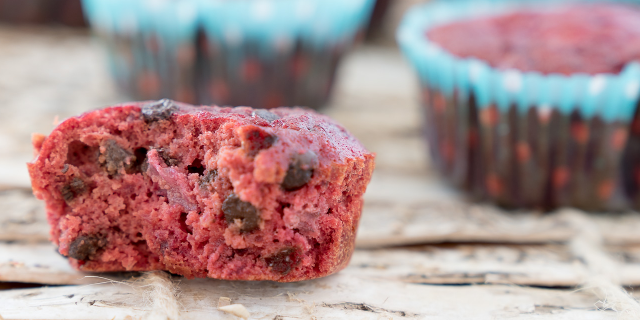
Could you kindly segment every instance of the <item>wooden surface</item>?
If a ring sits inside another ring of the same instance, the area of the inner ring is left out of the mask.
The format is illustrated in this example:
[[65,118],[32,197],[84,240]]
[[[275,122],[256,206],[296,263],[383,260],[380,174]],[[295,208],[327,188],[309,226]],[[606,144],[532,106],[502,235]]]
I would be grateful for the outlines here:
[[[473,204],[442,182],[431,168],[419,132],[420,123],[417,85],[415,76],[394,47],[360,47],[344,60],[331,107],[325,112],[343,124],[378,156],[374,176],[365,196],[366,200],[357,240],[358,247],[349,266],[339,274],[327,278],[291,284],[234,282],[175,278],[167,285],[176,286],[180,319],[200,319],[204,317],[234,319],[216,308],[219,297],[226,297],[245,306],[253,319],[512,319],[621,319],[625,313],[606,303],[610,297],[597,288],[576,289],[598,276],[615,285],[640,286],[640,217],[637,213],[615,214],[591,214],[569,209],[550,213],[532,212],[507,212],[487,204]],[[127,273],[99,275],[116,282],[97,284],[105,280],[72,270],[49,242],[43,205],[30,195],[25,163],[31,158],[30,137],[31,132],[50,133],[56,116],[60,120],[84,111],[126,100],[115,93],[105,71],[101,52],[86,34],[62,30],[0,30],[0,143],[0,281],[37,283],[64,286],[0,291],[0,315],[5,319],[134,319],[151,317],[153,297],[143,282],[127,282],[140,275]]]

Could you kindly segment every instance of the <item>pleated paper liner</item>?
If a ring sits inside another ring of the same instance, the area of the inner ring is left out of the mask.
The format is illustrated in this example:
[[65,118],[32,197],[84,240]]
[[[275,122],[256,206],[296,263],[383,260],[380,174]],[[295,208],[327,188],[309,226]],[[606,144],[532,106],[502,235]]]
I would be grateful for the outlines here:
[[592,211],[625,209],[631,205],[627,198],[629,192],[638,198],[638,178],[634,180],[634,190],[624,184],[629,175],[623,170],[622,161],[638,164],[633,167],[640,174],[640,135],[633,135],[628,144],[629,124],[621,121],[607,122],[597,116],[591,119],[585,119],[576,111],[567,116],[553,109],[529,109],[526,113],[519,112],[515,105],[502,112],[493,106],[479,111],[473,96],[462,101],[456,97],[448,98],[436,90],[424,88],[426,100],[424,106],[426,136],[437,168],[457,186],[466,190],[477,200],[492,200],[505,207],[537,207],[543,209],[570,206]]
[[621,167],[622,167],[623,184],[626,195],[630,202],[632,207],[636,210],[640,210],[640,100],[637,106],[635,115],[629,127],[629,135],[625,150]]
[[301,38],[296,41],[293,50],[282,51],[272,56],[261,55],[259,44],[243,44],[241,49],[235,51],[224,45],[208,39],[203,62],[203,77],[199,83],[200,101],[225,105],[249,105],[267,108],[301,105],[318,109],[326,104],[333,86],[336,70],[340,59],[349,48],[351,43],[338,43],[331,47],[315,48],[306,44]]
[[81,7],[81,0],[0,0],[0,22],[14,24],[59,24],[67,26],[80,27],[86,26]]
[[399,28],[398,38],[401,48],[417,72],[422,84],[425,121],[424,131],[436,164],[444,176],[478,200],[491,200],[505,207],[529,207],[545,209],[569,206],[595,211],[606,210],[621,210],[632,207],[640,182],[628,178],[639,144],[630,130],[640,95],[640,63],[631,62],[618,74],[576,74],[568,76],[511,70],[498,70],[479,60],[457,58],[426,38],[426,31],[433,26],[470,17],[499,14],[527,6],[552,5],[551,1],[479,1],[457,0],[424,4],[410,11]]
[[98,37],[106,46],[112,75],[121,90],[130,97],[139,100],[159,99],[167,97],[189,103],[196,103],[196,39],[198,28],[198,12],[194,1],[163,1],[83,0],[85,11]]
[[116,81],[125,93],[139,100],[169,98],[196,104],[243,105],[266,108],[298,105],[319,108],[326,103],[331,91],[336,68],[343,55],[362,34],[373,7],[374,0],[271,0],[261,1],[239,0],[235,1],[197,0],[174,1],[84,0],[85,8],[92,25],[108,48],[112,73]]

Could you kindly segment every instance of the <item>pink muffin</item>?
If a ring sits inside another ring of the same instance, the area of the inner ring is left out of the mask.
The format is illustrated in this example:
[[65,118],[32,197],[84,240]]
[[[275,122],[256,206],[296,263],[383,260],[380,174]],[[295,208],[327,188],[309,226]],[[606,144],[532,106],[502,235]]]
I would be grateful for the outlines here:
[[35,195],[45,201],[51,229],[51,238],[61,254],[69,257],[73,266],[82,271],[130,271],[165,270],[188,277],[209,277],[217,279],[295,281],[327,276],[344,268],[350,259],[363,202],[362,196],[371,177],[375,157],[343,128],[327,117],[302,109],[275,108],[270,111],[246,108],[195,107],[166,100],[155,102],[126,104],[95,111],[64,121],[48,137],[36,136],[33,143],[38,156],[28,165]]
[[438,170],[457,186],[467,191],[476,200],[489,200],[507,208],[531,208],[547,210],[568,206],[593,211],[637,209],[640,202],[640,183],[637,166],[639,140],[635,130],[640,101],[640,6],[633,3],[574,1],[565,3],[551,0],[513,0],[505,1],[461,0],[424,4],[409,12],[399,29],[398,37],[402,50],[414,66],[420,78],[423,98],[424,134]]

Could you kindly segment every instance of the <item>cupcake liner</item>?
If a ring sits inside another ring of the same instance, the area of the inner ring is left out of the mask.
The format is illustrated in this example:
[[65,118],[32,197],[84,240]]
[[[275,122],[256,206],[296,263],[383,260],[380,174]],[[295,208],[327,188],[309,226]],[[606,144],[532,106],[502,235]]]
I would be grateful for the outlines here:
[[457,58],[426,38],[426,33],[429,28],[459,19],[500,14],[525,7],[551,6],[554,1],[482,1],[455,0],[425,4],[413,9],[407,14],[396,34],[402,51],[417,71],[423,90],[426,125],[425,131],[432,155],[440,171],[456,185],[469,191],[474,198],[492,200],[505,207],[536,207],[548,209],[563,206],[572,206],[592,210],[623,209],[635,201],[634,207],[638,209],[640,181],[628,179],[623,168],[632,166],[640,148],[632,134],[628,144],[629,129],[637,108],[640,92],[640,63],[628,63],[619,74],[577,74],[569,76],[496,69],[477,59]]
[[625,193],[630,200],[634,208],[640,208],[640,100],[637,106],[636,113],[630,126],[627,144],[623,156],[622,170],[623,174],[623,181]]
[[84,0],[85,10],[90,21],[108,47],[112,72],[120,86],[136,99],[155,99],[165,97],[193,103],[228,105],[247,105],[270,108],[285,105],[304,105],[317,108],[324,104],[331,90],[336,67],[343,54],[355,40],[367,22],[373,4],[373,0],[195,0],[174,1]]
[[81,9],[81,0],[0,0],[0,21],[16,24],[53,24],[57,23],[68,26],[80,27],[86,26]]
[[[374,1],[370,0],[306,0],[242,1],[204,1],[201,18],[207,43],[207,57],[210,62],[202,85],[200,101],[228,105],[250,105],[270,108],[282,105],[301,105],[318,108],[325,104],[333,85],[334,76],[339,60],[354,42],[367,23]],[[219,12],[222,14],[207,14],[210,12]]]
[[24,0],[18,1],[4,0],[0,0],[0,20],[17,24],[28,23],[45,23],[50,21],[54,1],[46,0]]
[[96,32],[106,45],[108,53],[111,71],[119,87],[130,96],[136,99],[145,100],[167,97],[190,103],[196,103],[195,85],[196,81],[196,38],[198,29],[197,16],[197,7],[193,1],[139,1],[117,0],[84,0],[85,12]]

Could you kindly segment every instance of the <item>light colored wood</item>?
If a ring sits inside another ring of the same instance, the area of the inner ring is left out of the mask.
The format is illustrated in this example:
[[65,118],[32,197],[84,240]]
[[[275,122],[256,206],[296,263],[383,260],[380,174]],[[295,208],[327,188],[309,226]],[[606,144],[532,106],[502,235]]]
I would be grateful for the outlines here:
[[[507,212],[487,204],[470,204],[460,193],[444,184],[431,167],[421,138],[418,90],[414,75],[397,50],[391,47],[363,47],[348,56],[339,72],[333,103],[325,112],[342,123],[370,149],[378,154],[376,171],[368,190],[352,263],[339,274],[322,279],[290,284],[237,282],[175,279],[179,287],[178,301],[182,311],[181,319],[234,318],[217,310],[218,298],[226,297],[245,306],[253,319],[424,319],[615,319],[615,311],[597,311],[599,299],[588,290],[541,289],[528,286],[575,287],[585,282],[593,271],[572,253],[567,245],[581,230],[584,219],[593,223],[609,246],[608,253],[623,285],[640,286],[640,215],[633,213],[618,215],[587,214],[565,209],[547,214],[537,212]],[[66,319],[128,319],[144,317],[149,314],[149,294],[140,283],[95,285],[103,280],[75,271],[48,241],[48,230],[43,205],[26,191],[29,185],[25,164],[32,156],[29,141],[31,132],[50,133],[56,115],[61,119],[98,107],[123,101],[114,91],[101,61],[101,53],[86,34],[61,30],[53,31],[0,28],[0,103],[12,108],[0,108],[0,231],[0,281],[75,285],[63,287],[0,291],[0,315],[5,319],[28,318]],[[459,243],[398,248],[392,246],[447,242]],[[132,274],[109,274],[107,278],[120,281],[130,278]]]
[[0,241],[11,241],[40,242],[47,241],[49,228],[46,219],[43,203],[39,201],[32,195],[30,190],[8,190],[4,191],[0,191]]
[[[374,177],[368,189],[358,240],[358,247],[368,248],[410,244],[463,241],[526,243],[567,241],[577,230],[561,212],[546,215],[536,212],[505,212],[489,205],[470,204],[464,200],[464,196],[447,186],[431,168],[419,131],[421,125],[418,102],[418,86],[413,72],[397,50],[391,47],[363,47],[346,57],[338,75],[333,103],[325,112],[343,124],[369,148],[378,154]],[[47,133],[52,129],[55,116],[61,119],[108,104],[126,100],[116,94],[109,80],[104,66],[95,61],[103,61],[101,52],[86,34],[77,32],[0,28],[0,70],[7,70],[0,74],[0,103],[13,106],[1,110],[3,124],[0,128],[0,188],[10,186],[22,188],[29,185],[25,163],[32,158],[29,140],[31,132]],[[11,203],[0,206],[6,213],[0,216],[0,240],[46,241],[48,229],[42,212],[42,205],[19,193],[0,193],[0,204]],[[601,225],[607,242],[622,244],[640,243],[636,231],[640,226],[640,215],[632,214],[619,216],[591,215]],[[47,69],[44,64],[41,51],[49,52],[48,60],[57,62]]]
[[[0,281],[13,282],[36,283],[52,285],[87,284],[102,282],[103,280],[95,277],[103,274],[94,274],[79,272],[73,269],[66,258],[59,254],[54,246],[49,243],[6,243],[0,242]],[[120,280],[132,275],[122,276],[118,274],[110,274],[109,277]]]
[[[179,280],[178,285],[179,294],[177,300],[181,308],[180,319],[235,319],[217,309],[217,303],[220,297],[229,297],[234,304],[242,304],[249,310],[252,319],[543,319],[581,320],[586,319],[616,319],[615,311],[598,311],[589,292],[566,290],[554,290],[502,285],[446,286],[434,286],[393,281],[379,276],[375,272],[363,273],[357,268],[349,268],[339,274],[325,278],[298,283],[284,284],[265,282],[252,283],[211,280]],[[0,314],[6,319],[29,318],[63,319],[122,319],[143,317],[150,312],[149,302],[144,300],[145,292],[140,283],[128,285],[115,283],[111,284],[4,291],[0,293]]]
[[[497,244],[471,245],[467,244],[459,245],[450,244],[438,246],[422,246],[404,249],[355,250],[349,269],[359,273],[400,282],[430,284],[503,284],[557,287],[572,287],[579,286],[589,274],[583,263],[572,255],[565,245],[509,245]],[[84,284],[100,282],[102,280],[86,276],[107,276],[121,280],[129,276],[127,275],[81,273],[71,268],[67,260],[56,252],[55,247],[48,243],[33,244],[23,243],[0,243],[0,281],[38,283],[55,285],[68,284]],[[616,260],[620,268],[620,277],[622,284],[629,286],[640,286],[640,246],[632,247],[612,247],[610,251],[612,259]]]

